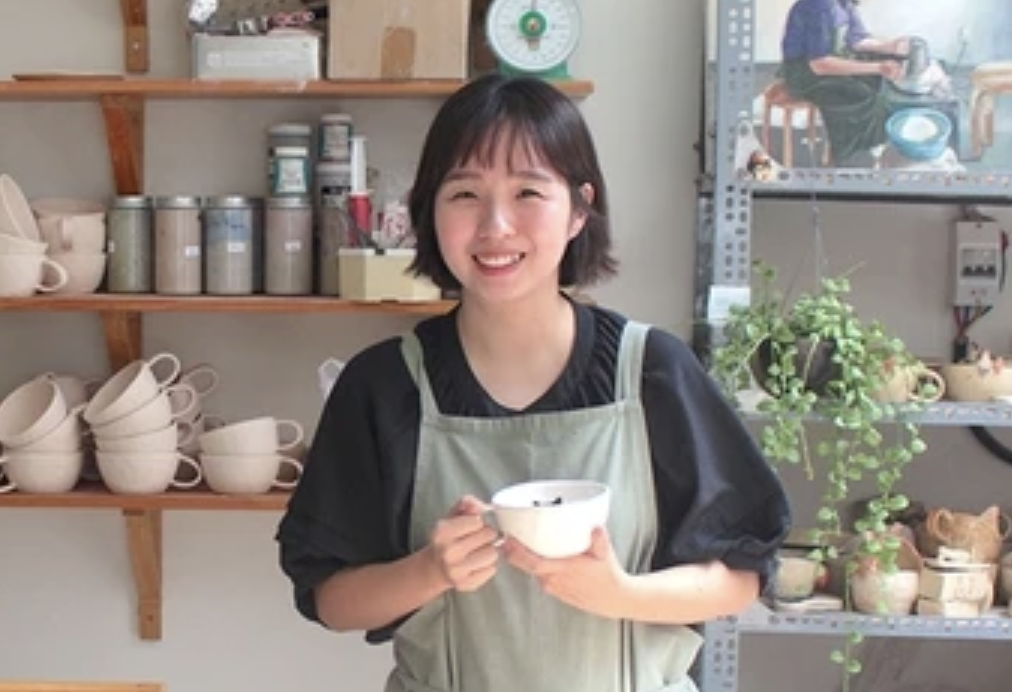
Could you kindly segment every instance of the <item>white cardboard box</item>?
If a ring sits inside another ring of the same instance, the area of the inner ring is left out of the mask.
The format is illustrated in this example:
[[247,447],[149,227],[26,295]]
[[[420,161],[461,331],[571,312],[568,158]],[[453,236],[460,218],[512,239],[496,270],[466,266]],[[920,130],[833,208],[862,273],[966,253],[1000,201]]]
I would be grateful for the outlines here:
[[196,34],[192,37],[191,53],[193,78],[200,80],[292,80],[303,81],[320,79],[320,38],[316,35],[301,34],[297,35],[227,36]]

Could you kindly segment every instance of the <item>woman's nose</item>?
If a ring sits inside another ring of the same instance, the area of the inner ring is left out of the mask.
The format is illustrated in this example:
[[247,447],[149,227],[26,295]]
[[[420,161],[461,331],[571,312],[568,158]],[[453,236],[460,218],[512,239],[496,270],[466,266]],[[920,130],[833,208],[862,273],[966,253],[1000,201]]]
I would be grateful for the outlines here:
[[481,216],[478,231],[479,235],[484,236],[493,236],[506,234],[512,232],[512,227],[506,214],[502,206],[491,201],[485,205]]

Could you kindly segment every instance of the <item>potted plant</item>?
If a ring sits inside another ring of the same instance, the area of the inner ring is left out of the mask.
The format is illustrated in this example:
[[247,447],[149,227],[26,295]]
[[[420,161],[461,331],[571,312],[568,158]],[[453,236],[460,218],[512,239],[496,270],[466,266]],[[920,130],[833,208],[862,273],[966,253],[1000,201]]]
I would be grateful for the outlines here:
[[[836,542],[821,539],[851,528],[862,536],[847,572],[852,573],[859,558],[873,556],[884,571],[894,570],[902,541],[888,530],[893,516],[909,506],[908,498],[896,489],[908,464],[927,449],[909,412],[917,410],[917,404],[884,402],[881,394],[896,368],[923,368],[901,340],[890,334],[879,321],[863,319],[848,300],[850,285],[847,274],[821,280],[816,289],[791,296],[777,288],[777,269],[760,261],[754,265],[758,280],[750,305],[732,307],[723,332],[723,340],[714,352],[711,372],[731,398],[755,382],[766,394],[757,405],[760,446],[772,465],[799,464],[810,481],[821,483],[812,544],[823,546],[813,553],[822,562],[838,560]],[[850,650],[860,637],[855,631],[842,652],[834,652],[834,660],[844,664],[848,674],[861,670]],[[853,527],[844,527],[841,512],[854,503],[863,508]],[[824,432],[816,442],[807,434],[810,423],[823,422]],[[868,480],[875,482],[872,496],[868,499]]]

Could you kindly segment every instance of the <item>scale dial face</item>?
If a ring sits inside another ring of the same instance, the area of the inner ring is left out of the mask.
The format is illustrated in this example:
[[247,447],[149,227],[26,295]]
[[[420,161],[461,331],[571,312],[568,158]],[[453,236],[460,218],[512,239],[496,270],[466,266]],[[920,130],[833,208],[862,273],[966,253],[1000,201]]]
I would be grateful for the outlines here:
[[518,71],[534,73],[547,71],[562,65],[572,53],[579,41],[581,25],[581,16],[575,0],[494,0],[487,13],[486,31],[490,46],[498,58],[508,67]]

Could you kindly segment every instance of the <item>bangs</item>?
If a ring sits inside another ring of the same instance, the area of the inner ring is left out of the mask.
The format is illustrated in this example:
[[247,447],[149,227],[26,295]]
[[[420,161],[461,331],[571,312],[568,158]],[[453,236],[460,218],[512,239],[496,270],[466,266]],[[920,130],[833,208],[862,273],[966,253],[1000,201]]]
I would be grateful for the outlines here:
[[525,164],[542,163],[552,160],[546,154],[539,130],[531,120],[518,118],[512,114],[506,114],[491,121],[472,120],[464,129],[458,141],[458,145],[451,158],[455,168],[471,165],[486,169],[494,167],[499,146],[503,146],[509,154],[509,160],[505,162],[510,172],[523,168]]

